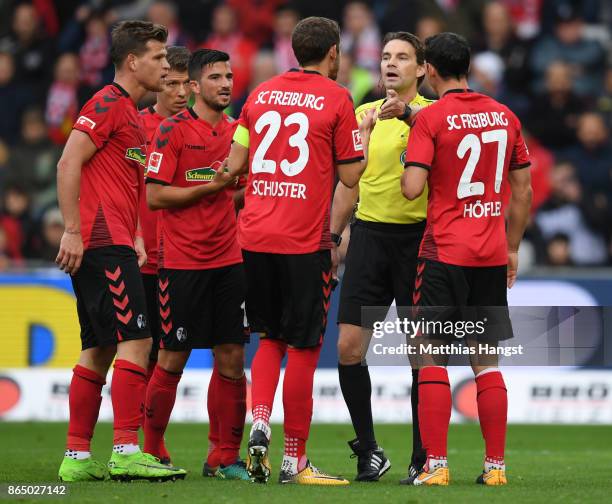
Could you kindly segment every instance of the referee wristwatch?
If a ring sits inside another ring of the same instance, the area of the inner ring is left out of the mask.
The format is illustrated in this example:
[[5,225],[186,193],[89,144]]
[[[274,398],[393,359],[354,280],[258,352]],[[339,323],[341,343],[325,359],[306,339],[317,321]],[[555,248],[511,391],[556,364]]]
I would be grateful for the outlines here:
[[342,241],[342,236],[338,234],[334,233],[331,233],[331,240],[336,246],[340,246],[340,245]]
[[412,112],[412,111],[411,107],[407,104],[405,104],[405,106],[404,113],[398,116],[397,115],[397,119],[403,121],[407,120],[410,116]]

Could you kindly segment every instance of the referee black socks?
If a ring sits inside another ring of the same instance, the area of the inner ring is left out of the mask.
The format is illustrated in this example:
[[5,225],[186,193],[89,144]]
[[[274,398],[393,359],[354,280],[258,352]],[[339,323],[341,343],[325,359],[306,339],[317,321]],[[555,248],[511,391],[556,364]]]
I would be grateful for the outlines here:
[[371,403],[371,383],[368,367],[361,364],[345,365],[338,363],[339,380],[342,393],[350,414],[353,426],[359,442],[359,450],[369,450],[376,449],[377,445],[374,434]]

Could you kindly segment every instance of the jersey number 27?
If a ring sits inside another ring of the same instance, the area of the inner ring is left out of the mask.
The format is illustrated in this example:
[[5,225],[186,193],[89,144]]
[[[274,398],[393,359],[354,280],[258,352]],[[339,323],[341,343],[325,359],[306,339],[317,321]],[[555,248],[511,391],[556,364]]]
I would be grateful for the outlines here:
[[[470,153],[467,162],[461,176],[457,189],[457,198],[461,199],[472,196],[485,194],[485,187],[483,182],[471,182],[473,175],[481,155],[481,151],[482,147],[480,138],[475,134],[470,133],[463,137],[457,148],[457,156],[463,160],[469,150]],[[495,193],[500,193],[501,187],[506,153],[507,139],[507,130],[503,129],[485,131],[481,133],[482,143],[488,143],[497,142],[498,146],[494,188]]]

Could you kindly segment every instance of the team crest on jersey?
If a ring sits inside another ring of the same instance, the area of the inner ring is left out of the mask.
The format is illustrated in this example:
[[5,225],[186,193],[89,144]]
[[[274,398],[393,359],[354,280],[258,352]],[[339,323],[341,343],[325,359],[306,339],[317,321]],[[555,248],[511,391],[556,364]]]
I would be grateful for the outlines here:
[[190,169],[185,172],[185,180],[189,182],[212,182],[216,173],[216,170],[223,164],[219,161],[215,161],[210,167],[201,167]]
[[152,152],[149,157],[149,162],[147,168],[147,172],[158,173],[161,165],[162,157],[163,159],[163,154],[158,152]]
[[76,124],[84,126],[92,130],[94,130],[96,123],[87,117],[85,116],[81,116],[77,119]]
[[352,130],[352,135],[354,147],[354,150],[359,151],[363,150],[363,147],[361,137],[358,129],[354,130]]
[[403,150],[400,156],[400,162],[403,167],[406,159],[406,150]]
[[144,166],[146,162],[146,156],[143,151],[140,147],[133,147],[126,150],[125,158],[128,159],[133,160]]

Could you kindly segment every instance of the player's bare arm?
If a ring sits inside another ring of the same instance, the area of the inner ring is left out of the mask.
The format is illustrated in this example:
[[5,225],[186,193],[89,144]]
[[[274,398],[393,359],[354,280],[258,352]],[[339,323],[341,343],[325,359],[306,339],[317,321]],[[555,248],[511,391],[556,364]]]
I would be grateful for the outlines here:
[[248,173],[248,165],[249,149],[237,141],[233,141],[231,147],[230,152],[226,162],[229,177],[232,178]]
[[148,207],[153,210],[172,208],[183,208],[195,204],[203,197],[217,192],[225,187],[232,180],[225,182],[227,173],[224,172],[224,168],[220,167],[211,183],[190,187],[181,187],[173,186],[152,182],[147,183],[146,191]]
[[139,219],[137,227],[136,234],[134,241],[134,249],[137,255],[138,263],[139,268],[143,266],[147,263],[148,258],[147,254],[143,235],[141,225]]
[[508,178],[511,189],[511,196],[508,211],[507,237],[508,247],[508,262],[507,285],[509,289],[514,285],[516,278],[518,266],[518,249],[528,221],[532,198],[531,174],[529,169],[518,169],[509,171]]
[[367,161],[368,147],[371,133],[375,125],[376,119],[376,109],[369,109],[365,114],[359,126],[359,131],[363,148],[364,159],[349,163],[344,163],[336,164],[337,173],[340,180],[348,189],[353,188],[358,185],[359,181],[365,170],[367,165]]
[[64,219],[65,227],[56,261],[60,269],[69,274],[74,275],[80,267],[83,255],[83,242],[80,230],[80,220],[79,201],[81,172],[83,164],[89,160],[96,152],[96,146],[87,134],[77,130],[72,130],[57,167],[57,188],[59,205]]
[[429,173],[428,169],[413,165],[408,165],[404,171],[401,178],[401,186],[402,194],[409,200],[414,200],[420,196],[424,191]]

